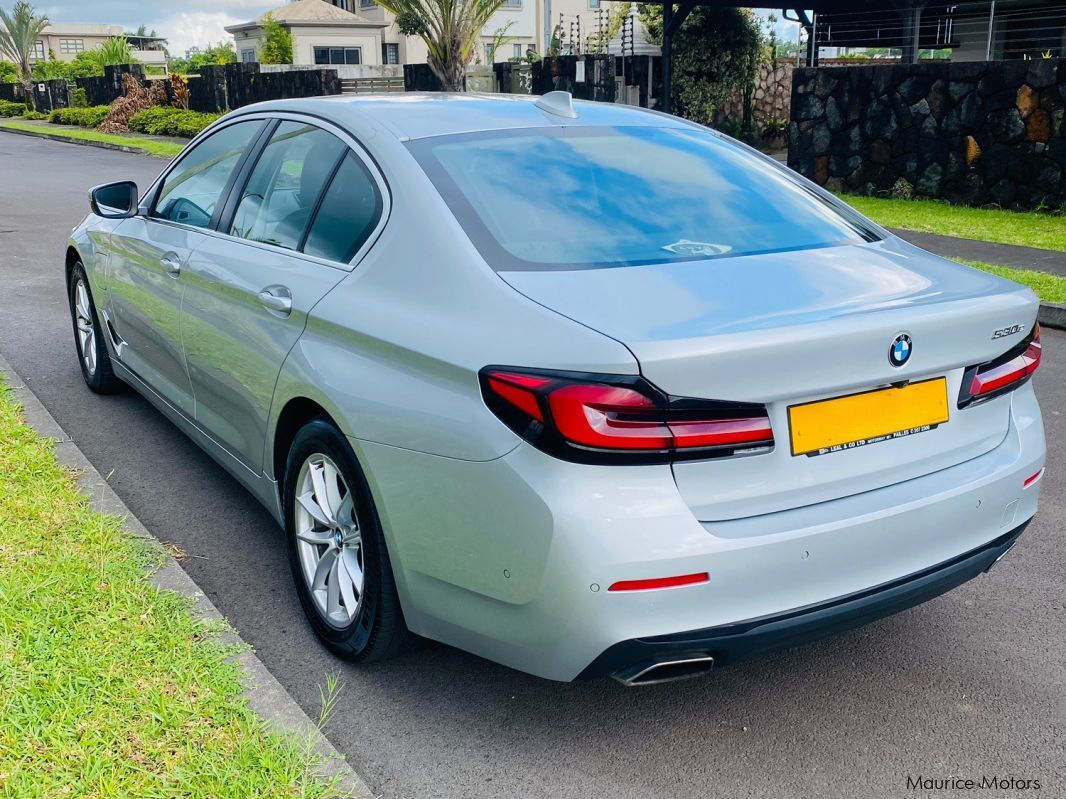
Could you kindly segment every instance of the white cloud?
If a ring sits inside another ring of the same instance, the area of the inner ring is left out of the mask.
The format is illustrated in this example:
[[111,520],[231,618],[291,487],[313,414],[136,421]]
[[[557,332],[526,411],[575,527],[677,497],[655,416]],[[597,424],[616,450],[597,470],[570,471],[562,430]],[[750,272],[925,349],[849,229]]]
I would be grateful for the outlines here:
[[250,20],[271,9],[283,4],[284,0],[226,0],[225,4],[216,0],[115,0],[95,0],[87,3],[82,0],[54,0],[48,3],[41,2],[37,8],[54,22],[75,23],[100,23],[123,26],[126,30],[134,30],[142,24],[168,39],[170,53],[181,56],[191,45],[201,47],[231,38],[224,30],[225,26]]

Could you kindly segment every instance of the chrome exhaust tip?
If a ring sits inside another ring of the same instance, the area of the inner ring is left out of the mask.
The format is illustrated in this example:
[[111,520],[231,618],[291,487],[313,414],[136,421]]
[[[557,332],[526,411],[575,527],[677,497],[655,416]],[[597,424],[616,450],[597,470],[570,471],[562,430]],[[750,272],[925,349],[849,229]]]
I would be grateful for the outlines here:
[[627,687],[636,687],[689,679],[706,674],[713,668],[714,660],[712,655],[700,654],[660,660],[650,663],[645,663],[627,668],[613,674],[612,677]]

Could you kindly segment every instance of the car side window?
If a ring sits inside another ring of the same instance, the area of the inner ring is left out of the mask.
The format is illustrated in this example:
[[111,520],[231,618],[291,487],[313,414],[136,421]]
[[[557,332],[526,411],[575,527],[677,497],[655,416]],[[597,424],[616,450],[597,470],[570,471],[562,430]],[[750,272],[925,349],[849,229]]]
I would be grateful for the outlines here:
[[164,179],[150,216],[203,228],[209,227],[216,209],[230,178],[242,155],[262,128],[262,120],[253,120],[228,126],[207,138],[190,151]]
[[313,220],[304,248],[304,253],[340,262],[349,262],[366,241],[376,227],[382,213],[383,201],[377,185],[364,163],[350,151],[336,173]]
[[231,225],[230,235],[298,251],[318,204],[319,198],[348,148],[341,140],[320,128],[300,122],[284,121],[278,126],[260,156],[245,185]]

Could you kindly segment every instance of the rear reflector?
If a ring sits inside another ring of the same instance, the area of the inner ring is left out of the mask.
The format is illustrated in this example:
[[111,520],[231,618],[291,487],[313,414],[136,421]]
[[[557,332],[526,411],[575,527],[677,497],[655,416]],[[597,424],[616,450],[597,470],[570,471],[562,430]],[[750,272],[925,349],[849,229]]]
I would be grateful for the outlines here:
[[1023,490],[1031,487],[1037,483],[1041,479],[1045,472],[1045,468],[1041,468],[1038,472],[1033,475],[1025,480],[1023,484]]
[[708,572],[698,573],[671,577],[624,581],[615,582],[608,588],[608,592],[640,591],[679,587],[709,582],[709,576]]

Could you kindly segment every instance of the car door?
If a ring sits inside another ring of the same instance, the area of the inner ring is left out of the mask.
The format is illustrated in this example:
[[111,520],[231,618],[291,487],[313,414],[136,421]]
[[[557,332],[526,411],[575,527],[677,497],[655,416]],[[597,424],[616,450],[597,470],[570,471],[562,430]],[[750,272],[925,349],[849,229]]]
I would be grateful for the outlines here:
[[226,126],[191,148],[163,178],[153,196],[146,197],[147,212],[122,221],[112,233],[108,283],[107,314],[114,333],[119,361],[190,418],[193,414],[192,392],[181,345],[180,308],[184,288],[181,273],[192,251],[206,240],[205,232],[221,210],[220,203],[247,149],[264,127],[262,119]]
[[183,338],[199,426],[246,466],[258,472],[261,468],[270,406],[277,377],[285,358],[305,328],[307,314],[326,293],[349,273],[351,261],[381,219],[384,194],[365,162],[339,136],[344,135],[301,120],[289,119],[278,121],[254,163],[247,164],[228,202],[218,234],[196,249],[182,273],[187,285],[183,303]]

